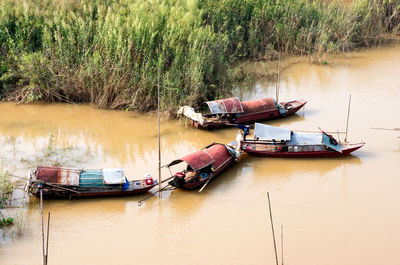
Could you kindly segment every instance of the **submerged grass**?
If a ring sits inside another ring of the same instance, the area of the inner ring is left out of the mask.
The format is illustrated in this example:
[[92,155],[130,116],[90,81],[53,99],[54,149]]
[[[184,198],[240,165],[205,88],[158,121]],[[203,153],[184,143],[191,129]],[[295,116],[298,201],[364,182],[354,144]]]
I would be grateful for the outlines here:
[[91,102],[102,108],[121,108],[140,111],[148,111],[156,106],[157,85],[161,85],[163,109],[180,104],[196,104],[204,100],[229,95],[233,78],[228,66],[244,59],[274,59],[279,52],[290,54],[322,54],[326,52],[347,51],[358,47],[376,45],[382,42],[388,34],[400,34],[400,0],[356,0],[350,8],[343,7],[339,2],[323,3],[304,0],[224,0],[220,1],[172,0],[63,0],[59,1],[43,0],[1,0],[0,5],[0,97],[25,102],[41,100],[71,102]]

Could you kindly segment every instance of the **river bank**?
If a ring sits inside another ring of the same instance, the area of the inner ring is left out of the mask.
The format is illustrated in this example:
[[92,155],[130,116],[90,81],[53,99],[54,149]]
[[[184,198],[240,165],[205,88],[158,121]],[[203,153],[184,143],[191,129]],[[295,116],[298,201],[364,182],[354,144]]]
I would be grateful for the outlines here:
[[312,54],[317,58],[327,53],[349,51],[357,48],[374,46],[399,33],[400,21],[399,15],[400,0],[385,1],[357,0],[349,7],[345,7],[338,2],[323,3],[304,0],[268,1],[178,1],[163,0],[153,1],[133,1],[119,0],[106,2],[94,0],[73,1],[65,0],[58,3],[39,1],[5,0],[0,3],[0,96],[2,100],[11,100],[19,102],[67,102],[92,103],[100,108],[123,109],[145,112],[155,109],[157,85],[162,87],[162,109],[171,109],[180,104],[197,105],[204,101],[232,95],[232,86],[238,78],[236,69],[231,67],[244,60],[275,60],[279,54],[298,55]]

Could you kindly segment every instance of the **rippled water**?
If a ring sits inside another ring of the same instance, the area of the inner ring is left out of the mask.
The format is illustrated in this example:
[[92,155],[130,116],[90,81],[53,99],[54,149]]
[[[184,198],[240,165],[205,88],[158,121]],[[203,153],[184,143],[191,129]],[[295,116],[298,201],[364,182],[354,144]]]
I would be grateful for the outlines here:
[[[286,69],[281,77],[280,96],[281,101],[302,98],[308,100],[305,110],[289,118],[267,122],[273,125],[302,130],[345,130],[349,92],[352,96],[349,131],[349,141],[365,140],[366,146],[348,157],[336,159],[288,159],[251,157],[244,155],[239,163],[211,182],[203,192],[175,190],[149,200],[139,208],[136,201],[144,196],[117,198],[45,202],[45,212],[51,211],[49,264],[275,264],[266,193],[270,192],[277,238],[280,247],[280,226],[284,225],[284,264],[350,264],[397,264],[399,259],[400,221],[399,205],[400,201],[400,145],[399,132],[370,130],[371,127],[400,128],[400,45],[326,58],[329,65],[314,65],[302,60]],[[128,112],[99,110],[90,106],[58,104],[54,105],[17,105],[3,102],[0,106],[0,157],[18,175],[28,174],[26,167],[49,163],[87,168],[124,167],[128,178],[138,178],[149,172],[157,176],[157,116],[145,116]],[[183,122],[163,120],[162,125],[162,164],[205,146],[212,142],[230,142],[237,132],[233,128],[209,132],[186,127]],[[41,238],[39,201],[33,198],[22,211],[26,219],[26,229],[21,237],[13,239],[5,237],[0,242],[0,264],[41,264]],[[247,99],[275,95],[274,85],[260,79],[242,98]],[[163,170],[163,177],[170,174]]]

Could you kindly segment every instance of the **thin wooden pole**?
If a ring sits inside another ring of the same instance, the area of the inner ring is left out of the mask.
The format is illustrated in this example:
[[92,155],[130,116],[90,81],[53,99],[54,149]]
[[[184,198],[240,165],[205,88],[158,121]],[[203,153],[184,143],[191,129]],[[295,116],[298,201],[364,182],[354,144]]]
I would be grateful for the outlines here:
[[373,127],[369,129],[381,130],[385,130],[396,131],[400,131],[400,128],[381,128]]
[[[159,75],[158,78],[158,86],[157,84],[158,90],[158,174],[159,186],[159,190],[161,190],[161,155],[160,138],[160,90],[159,79]],[[159,194],[159,197],[161,197],[161,191]]]
[[274,230],[272,214],[271,204],[270,201],[269,192],[267,192],[267,193],[269,208],[270,217],[272,230],[273,238],[274,248],[276,261],[276,265],[278,265],[278,259],[276,245],[275,235]]
[[284,265],[283,250],[283,225],[281,225],[281,265]]
[[44,238],[44,229],[43,212],[43,190],[44,189],[40,188],[40,198],[41,210],[41,214],[42,230],[42,244],[43,260],[43,264],[45,265],[47,264],[46,259],[45,247]]
[[346,129],[344,142],[347,142],[348,129],[349,119],[350,110],[351,98],[351,93],[349,96],[348,111],[347,116]]
[[50,219],[50,212],[48,212],[48,219],[47,230],[47,234],[46,249],[46,263],[47,265],[48,257],[48,249],[49,239],[49,235]]
[[276,102],[279,103],[279,90],[280,78],[280,74],[281,58],[281,53],[279,53],[278,71],[278,74],[276,88]]

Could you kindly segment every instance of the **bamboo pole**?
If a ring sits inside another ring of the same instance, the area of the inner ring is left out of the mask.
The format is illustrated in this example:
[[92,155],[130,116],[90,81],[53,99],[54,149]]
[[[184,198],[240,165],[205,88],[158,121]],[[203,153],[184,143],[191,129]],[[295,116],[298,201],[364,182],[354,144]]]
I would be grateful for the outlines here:
[[[295,132],[300,132],[315,133],[319,133],[323,130],[321,128],[320,131],[304,130],[292,130]],[[345,134],[345,132],[337,131],[324,131],[325,133],[332,134]]]
[[348,128],[349,120],[350,109],[351,101],[351,93],[349,96],[348,110],[347,117],[346,126],[345,137],[344,142],[347,143]]
[[281,225],[281,265],[284,265],[283,250],[283,225]]
[[400,128],[383,128],[373,127],[369,129],[379,130],[383,130],[396,131],[400,131]]
[[43,261],[43,265],[45,265],[47,264],[46,257],[45,249],[44,236],[44,229],[43,212],[43,190],[44,189],[40,188],[40,196],[41,212],[42,234],[42,245]]
[[278,259],[276,245],[275,235],[274,230],[272,214],[271,204],[270,201],[269,192],[267,192],[267,193],[269,208],[270,217],[272,230],[273,239],[275,255],[276,261],[276,265],[278,265]]
[[167,185],[162,188],[157,190],[144,198],[138,201],[138,206],[140,206],[144,203],[143,202],[150,198],[157,193],[161,193],[164,190],[171,187],[171,185]]
[[80,194],[80,192],[78,192],[78,191],[67,188],[61,186],[55,185],[48,183],[46,183],[46,185],[56,188],[63,190],[69,191],[75,193]]
[[276,102],[279,103],[279,89],[280,79],[280,75],[281,59],[281,53],[279,53],[278,71],[278,74],[276,88]]
[[[159,79],[159,75],[158,78],[158,86],[157,84],[158,90],[158,172],[159,186],[159,190],[161,190],[161,157],[160,140],[160,90]],[[159,197],[161,197],[161,191],[159,194]]]
[[48,218],[47,233],[46,248],[46,263],[47,265],[48,257],[48,249],[49,239],[49,235],[50,219],[50,212],[48,212]]

